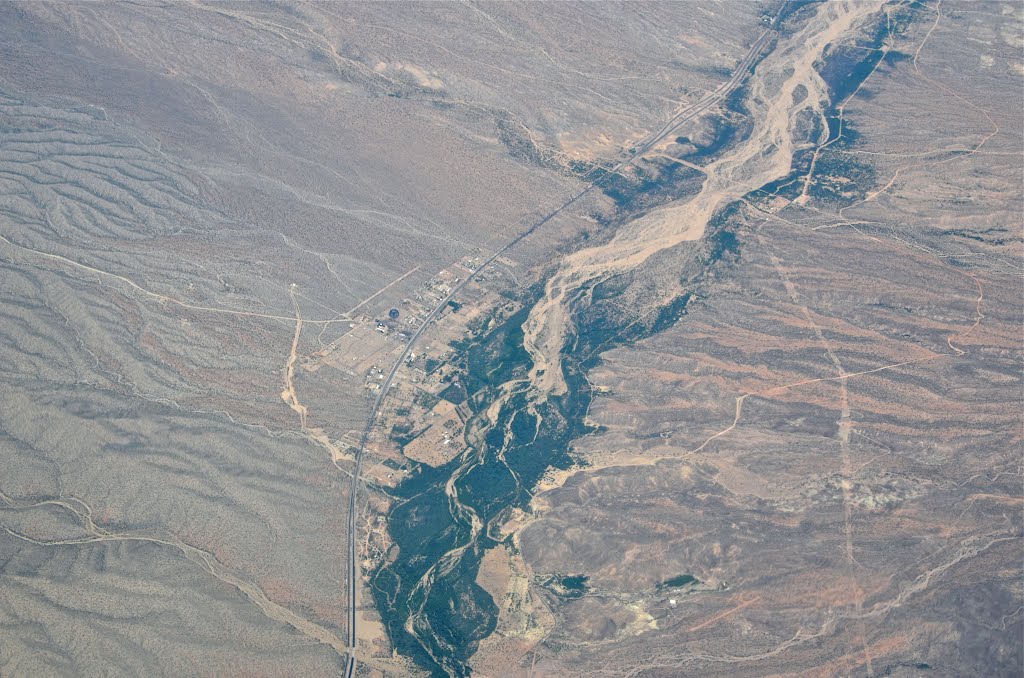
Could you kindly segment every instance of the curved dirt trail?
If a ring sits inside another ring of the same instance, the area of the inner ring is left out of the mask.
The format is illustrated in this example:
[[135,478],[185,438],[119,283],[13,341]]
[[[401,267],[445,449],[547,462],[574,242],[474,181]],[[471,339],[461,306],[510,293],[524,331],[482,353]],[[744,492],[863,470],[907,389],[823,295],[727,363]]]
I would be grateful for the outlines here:
[[[753,121],[752,133],[742,144],[704,168],[707,176],[701,191],[689,202],[662,207],[624,226],[609,243],[579,251],[565,258],[546,286],[543,298],[534,306],[524,326],[524,345],[535,363],[528,377],[537,399],[565,393],[566,387],[561,366],[561,353],[568,324],[568,304],[586,284],[636,268],[657,253],[683,242],[701,239],[714,212],[745,195],[751,187],[762,186],[788,174],[797,147],[793,140],[800,112],[809,111],[823,120],[829,101],[828,89],[814,68],[828,46],[841,40],[867,17],[881,10],[882,0],[823,3],[805,26],[790,36],[782,38],[749,79],[749,96],[745,99]],[[807,97],[800,98],[793,96],[800,85],[807,89]]]

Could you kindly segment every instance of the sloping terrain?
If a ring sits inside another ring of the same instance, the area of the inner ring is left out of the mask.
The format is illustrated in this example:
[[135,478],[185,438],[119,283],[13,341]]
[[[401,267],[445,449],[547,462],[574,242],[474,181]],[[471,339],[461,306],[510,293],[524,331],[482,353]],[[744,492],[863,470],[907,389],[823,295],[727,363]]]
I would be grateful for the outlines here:
[[[200,3],[8,3],[0,9],[0,349],[4,366],[0,410],[0,668],[5,675],[327,675],[339,672],[349,651],[345,589],[348,507],[354,448],[374,395],[372,377],[405,341],[398,326],[384,334],[376,321],[398,306],[405,324],[440,272],[466,258],[486,257],[625,155],[628,147],[726,79],[759,31],[758,7],[740,2],[689,11],[668,5],[541,6]],[[581,213],[535,233],[506,265],[509,274],[550,258],[554,249],[595,223]],[[588,205],[598,215],[612,203],[603,197]]]
[[886,55],[843,108],[845,138],[821,150],[787,179],[747,195],[724,227],[732,232],[736,248],[702,285],[679,323],[646,341],[610,352],[589,377],[600,391],[589,415],[603,430],[578,442],[575,450],[591,465],[533,500],[535,520],[519,533],[523,569],[540,583],[554,576],[586,577],[586,594],[543,593],[553,621],[543,646],[521,660],[537,675],[986,675],[1013,676],[1021,671],[1021,400],[1022,253],[1021,17],[1018,7],[944,3],[917,8],[904,34],[881,45]]
[[883,676],[1018,676],[1022,669],[1022,425],[1024,11],[1014,2],[419,3],[8,3],[0,9],[0,380],[0,675],[76,675]]
[[[433,423],[402,390],[383,419],[396,449],[417,453],[398,487],[381,492],[379,507],[388,529],[375,533],[371,587],[393,646],[436,675],[685,675],[1015,675],[1020,672],[1021,576],[1021,254],[1021,16],[1010,6],[822,3],[789,13],[739,89],[704,118],[732,130],[714,150],[696,154],[685,132],[643,152],[702,174],[695,188],[684,178],[666,201],[666,178],[624,198],[613,184],[602,188],[617,204],[608,229],[581,243],[459,329],[444,359],[398,372],[408,384],[439,380],[463,420]],[[434,462],[422,448],[449,446],[460,424],[459,447]],[[983,74],[964,77],[977,62]]]

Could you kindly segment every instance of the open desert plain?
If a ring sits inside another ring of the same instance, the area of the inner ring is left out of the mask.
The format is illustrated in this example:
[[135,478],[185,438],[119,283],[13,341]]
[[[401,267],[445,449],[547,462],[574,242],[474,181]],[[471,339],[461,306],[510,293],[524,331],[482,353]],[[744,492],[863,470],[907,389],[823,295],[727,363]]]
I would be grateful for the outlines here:
[[1024,4],[978,0],[688,0],[620,2],[0,2],[0,677],[103,676],[797,677],[1020,677],[1024,662]]

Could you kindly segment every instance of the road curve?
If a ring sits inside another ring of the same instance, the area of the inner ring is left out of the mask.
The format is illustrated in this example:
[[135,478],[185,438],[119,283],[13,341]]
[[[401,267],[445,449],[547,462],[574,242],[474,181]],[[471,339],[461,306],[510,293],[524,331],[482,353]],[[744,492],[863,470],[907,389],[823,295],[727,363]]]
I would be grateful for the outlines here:
[[356,540],[357,532],[357,501],[362,465],[367,444],[378,414],[397,373],[422,334],[457,294],[480,273],[506,252],[603,183],[609,177],[634,163],[683,124],[702,113],[727,96],[738,87],[749,73],[750,68],[771,36],[778,21],[777,17],[753,44],[729,79],[710,94],[676,114],[660,129],[634,148],[630,157],[615,165],[611,170],[570,197],[558,207],[537,221],[494,253],[470,273],[450,291],[427,316],[410,338],[384,380],[374,401],[356,453],[349,498],[348,525],[348,569],[346,581],[346,590],[348,606],[348,654],[342,674],[343,678],[352,678],[356,672],[356,621],[357,607],[355,599],[358,573]]

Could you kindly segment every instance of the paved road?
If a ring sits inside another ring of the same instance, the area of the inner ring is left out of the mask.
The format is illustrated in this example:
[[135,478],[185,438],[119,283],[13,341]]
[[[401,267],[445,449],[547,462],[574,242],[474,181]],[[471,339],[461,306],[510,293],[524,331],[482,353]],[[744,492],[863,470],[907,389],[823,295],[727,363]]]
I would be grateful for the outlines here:
[[737,88],[747,75],[750,67],[757,58],[773,31],[769,28],[757,39],[727,82],[693,105],[679,112],[660,129],[635,148],[631,156],[619,163],[599,179],[580,190],[489,257],[462,280],[451,291],[429,314],[408,341],[383,382],[369,414],[356,455],[349,500],[348,523],[348,570],[346,583],[348,604],[348,635],[349,653],[342,675],[346,678],[352,678],[356,671],[356,599],[358,569],[357,560],[357,501],[362,465],[367,444],[375,424],[377,416],[397,373],[422,334],[457,294],[480,273],[506,252],[602,184],[604,180],[637,161],[648,151],[677,130],[680,126],[719,102]]

